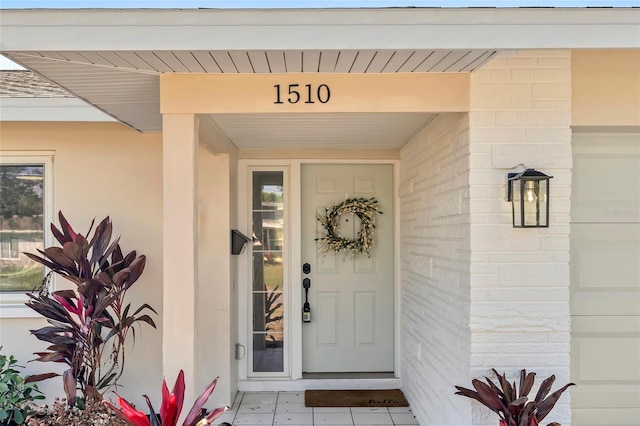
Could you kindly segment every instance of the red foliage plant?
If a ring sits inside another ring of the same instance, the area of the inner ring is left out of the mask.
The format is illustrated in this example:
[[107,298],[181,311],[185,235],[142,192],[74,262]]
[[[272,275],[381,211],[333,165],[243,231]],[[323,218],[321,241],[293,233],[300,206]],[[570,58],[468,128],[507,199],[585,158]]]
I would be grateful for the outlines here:
[[[68,404],[75,405],[77,398],[84,399],[88,396],[100,400],[104,391],[116,385],[124,370],[125,358],[125,342],[130,332],[135,342],[135,324],[146,323],[155,328],[155,323],[147,312],[157,313],[150,305],[144,304],[134,310],[125,298],[127,292],[143,273],[146,257],[133,251],[124,256],[117,238],[112,242],[112,224],[108,216],[99,223],[90,239],[74,231],[63,214],[59,212],[60,229],[51,223],[51,231],[60,245],[38,250],[39,254],[24,253],[31,259],[51,269],[39,290],[28,294],[30,300],[25,304],[45,317],[49,325],[30,332],[37,338],[50,344],[46,351],[37,353],[36,361],[64,363],[69,367],[63,374],[63,382]],[[54,291],[49,290],[53,272],[75,284],[75,289]],[[86,235],[92,234],[93,221]]]
[[[119,408],[107,401],[103,402],[114,411],[131,426],[177,426],[183,406],[185,390],[184,372],[180,370],[171,394],[165,380],[163,380],[162,391],[162,401],[159,420],[147,395],[143,395],[150,410],[150,416],[145,415],[143,412],[137,410],[123,398],[118,398]],[[218,380],[216,377],[205,389],[202,394],[198,397],[182,424],[182,426],[204,426],[209,425],[226,411],[229,407],[222,407],[215,409],[208,414],[202,415],[202,408],[214,390]],[[223,425],[228,425],[228,423],[223,423]]]
[[543,381],[534,400],[529,401],[528,396],[534,384],[535,378],[535,373],[531,372],[527,374],[526,370],[520,370],[520,393],[514,381],[511,385],[504,374],[501,376],[494,368],[493,371],[500,383],[500,388],[485,376],[487,384],[475,378],[472,383],[475,390],[454,386],[459,391],[454,394],[475,399],[499,415],[500,421],[499,426],[537,426],[550,412],[564,391],[575,384],[570,382],[547,397],[555,380],[554,374]]

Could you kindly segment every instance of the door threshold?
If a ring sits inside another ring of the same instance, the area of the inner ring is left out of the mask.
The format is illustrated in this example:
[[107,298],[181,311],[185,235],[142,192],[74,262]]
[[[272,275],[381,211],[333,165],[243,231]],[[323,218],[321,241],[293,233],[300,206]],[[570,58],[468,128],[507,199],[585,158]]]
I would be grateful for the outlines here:
[[395,378],[395,374],[392,372],[321,372],[317,373],[303,373],[302,376],[303,379],[386,379]]
[[330,390],[352,390],[365,389],[369,390],[382,389],[390,389],[401,388],[402,382],[400,378],[394,377],[392,372],[389,377],[353,378],[344,377],[345,373],[332,374],[336,377],[308,378],[303,375],[303,378],[295,380],[285,379],[250,379],[238,381],[238,390],[242,392],[259,392],[263,391],[298,392],[308,390],[317,390],[321,389]]

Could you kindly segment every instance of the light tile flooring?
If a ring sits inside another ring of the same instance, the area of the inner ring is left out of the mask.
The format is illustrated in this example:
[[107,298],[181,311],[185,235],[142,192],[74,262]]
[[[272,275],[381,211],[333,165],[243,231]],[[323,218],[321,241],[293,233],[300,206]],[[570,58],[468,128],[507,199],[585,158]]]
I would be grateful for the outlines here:
[[213,424],[218,425],[223,422],[227,422],[235,426],[270,425],[295,425],[299,426],[316,425],[349,426],[399,425],[419,425],[409,407],[375,408],[313,408],[305,407],[304,400],[304,392],[247,392],[237,394],[233,407]]

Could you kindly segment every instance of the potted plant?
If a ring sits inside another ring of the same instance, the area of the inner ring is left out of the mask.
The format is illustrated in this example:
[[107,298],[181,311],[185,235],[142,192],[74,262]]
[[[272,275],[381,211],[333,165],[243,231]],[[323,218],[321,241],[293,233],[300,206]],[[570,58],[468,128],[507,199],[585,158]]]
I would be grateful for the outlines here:
[[[159,415],[157,415],[147,395],[143,395],[150,410],[150,416],[137,410],[123,398],[118,398],[119,408],[107,401],[103,402],[114,411],[131,426],[177,426],[183,406],[185,389],[184,372],[180,370],[171,394],[164,379],[162,386],[162,401]],[[196,400],[181,426],[204,426],[209,425],[223,414],[230,407],[220,407],[207,414],[203,412],[203,407],[214,390],[218,379],[217,377],[210,383]],[[223,423],[219,426],[231,426],[227,423]]]
[[[125,364],[125,343],[131,333],[135,337],[134,325],[145,323],[155,328],[155,324],[148,312],[157,312],[146,303],[134,309],[126,300],[127,291],[133,286],[144,270],[146,258],[132,251],[124,255],[119,244],[119,237],[112,241],[112,224],[108,216],[98,224],[90,238],[93,222],[85,236],[75,231],[60,211],[59,213],[60,229],[51,223],[51,231],[60,246],[49,247],[44,250],[38,250],[39,254],[25,253],[30,259],[42,264],[52,271],[46,276],[40,289],[29,294],[28,306],[46,318],[49,325],[30,332],[37,338],[50,344],[46,351],[37,353],[36,361],[64,363],[69,367],[63,374],[63,384],[67,402],[71,407],[78,403],[83,405],[88,398],[100,401],[104,392],[115,385],[123,373]],[[51,291],[50,282],[53,272],[76,285],[74,289]]]
[[[475,399],[499,415],[499,426],[537,426],[550,412],[564,391],[576,384],[570,383],[548,395],[555,380],[554,374],[543,381],[534,399],[529,401],[528,396],[534,384],[536,372],[527,373],[525,369],[521,370],[520,375],[519,393],[515,381],[511,385],[504,374],[500,375],[495,369],[491,369],[498,379],[500,387],[487,377],[485,377],[487,383],[473,378],[472,383],[475,390],[454,386],[459,391],[454,394]],[[546,426],[554,426],[553,423]]]

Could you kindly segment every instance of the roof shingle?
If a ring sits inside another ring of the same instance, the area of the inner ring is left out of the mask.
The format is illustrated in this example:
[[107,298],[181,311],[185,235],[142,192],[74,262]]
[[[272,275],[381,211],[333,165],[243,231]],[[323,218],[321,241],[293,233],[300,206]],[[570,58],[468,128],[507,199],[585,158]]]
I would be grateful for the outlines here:
[[0,72],[0,97],[23,98],[64,98],[75,97],[70,92],[52,83],[33,72],[25,70],[4,70]]

